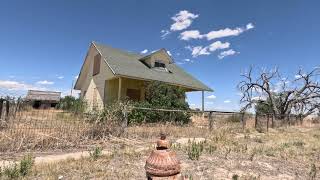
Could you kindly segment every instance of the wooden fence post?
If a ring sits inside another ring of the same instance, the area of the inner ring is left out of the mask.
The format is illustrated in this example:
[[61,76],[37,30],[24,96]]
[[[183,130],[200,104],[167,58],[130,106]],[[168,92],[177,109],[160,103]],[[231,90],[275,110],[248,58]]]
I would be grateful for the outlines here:
[[4,100],[2,99],[0,99],[0,118],[1,120],[3,108],[3,104]]
[[246,126],[246,121],[244,117],[245,117],[245,113],[243,113],[245,112],[241,113],[241,116],[242,126],[244,130]]
[[268,133],[269,125],[269,114],[267,114],[267,131]]
[[257,128],[258,118],[256,113],[255,116],[255,130]]
[[213,127],[213,123],[212,112],[209,112],[209,128],[211,131]]
[[125,106],[123,110],[122,111],[123,117],[121,125],[121,131],[119,135],[119,136],[127,131],[126,130],[126,129],[128,125],[128,110],[126,106]]
[[6,100],[6,116],[5,120],[8,121],[9,118],[10,106],[9,100]]

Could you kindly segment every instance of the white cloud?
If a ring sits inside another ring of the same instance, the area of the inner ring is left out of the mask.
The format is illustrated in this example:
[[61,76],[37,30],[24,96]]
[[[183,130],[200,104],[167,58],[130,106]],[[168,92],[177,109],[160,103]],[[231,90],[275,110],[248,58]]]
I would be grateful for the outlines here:
[[228,42],[222,43],[221,41],[217,41],[209,45],[209,50],[211,51],[215,51],[219,49],[225,49],[230,47],[230,43]]
[[148,51],[148,49],[145,49],[139,53],[143,54],[146,54]]
[[194,14],[187,11],[188,10],[185,10],[181,11],[171,18],[174,22],[171,26],[170,29],[172,31],[179,31],[187,28],[192,24],[193,20],[197,18],[199,15]]
[[169,30],[161,30],[161,38],[164,39],[171,33]]
[[246,26],[246,29],[249,30],[254,28],[255,27],[252,23],[248,23]]
[[230,47],[230,43],[228,42],[222,43],[221,41],[217,41],[213,43],[208,46],[205,47],[201,46],[194,46],[196,47],[187,46],[186,49],[188,49],[193,53],[191,53],[193,57],[196,57],[202,55],[210,55],[212,51],[213,52],[219,49],[223,49],[228,48]]
[[218,56],[219,59],[222,59],[228,56],[231,56],[240,53],[233,50],[234,49],[229,49],[229,50],[221,52]]
[[207,104],[213,104],[213,102],[204,102]]
[[195,47],[187,46],[186,49],[188,49],[192,52],[192,56],[195,57],[202,55],[210,55],[210,52],[208,51],[208,47],[196,46]]
[[46,85],[53,85],[54,83],[55,82],[44,80],[42,81],[38,81],[37,84]]
[[60,79],[64,79],[64,76],[59,76],[56,78]]
[[169,51],[167,51],[168,55],[172,56],[171,52]]
[[231,100],[225,100],[224,103],[231,103]]
[[188,30],[190,31],[185,31],[180,34],[180,39],[183,40],[197,39],[201,39],[203,37],[198,30]]
[[207,99],[215,99],[217,97],[214,95],[211,95],[207,96]]
[[36,86],[29,84],[27,84],[23,82],[14,81],[6,80],[0,80],[0,88],[6,89],[9,90],[21,90],[23,91],[32,89],[37,90],[46,90],[46,88]]
[[78,75],[74,77],[74,79],[78,79],[80,77]]
[[242,28],[236,28],[234,29],[227,28],[219,30],[215,31],[212,31],[207,34],[206,33],[207,40],[210,40],[224,37],[233,36],[237,36],[244,32],[244,29]]

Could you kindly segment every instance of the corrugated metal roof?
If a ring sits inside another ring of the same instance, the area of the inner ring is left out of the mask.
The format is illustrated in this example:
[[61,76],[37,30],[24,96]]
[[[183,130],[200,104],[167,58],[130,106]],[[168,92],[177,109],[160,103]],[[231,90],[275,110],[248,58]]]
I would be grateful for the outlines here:
[[164,71],[160,71],[152,68],[150,68],[141,62],[140,59],[143,59],[145,56],[139,54],[131,53],[114,48],[105,45],[99,44],[94,42],[94,44],[105,60],[108,65],[116,75],[135,78],[149,80],[154,80],[182,86],[187,87],[191,89],[198,90],[211,91],[213,90],[195,78],[173,63],[168,64],[166,67],[170,72],[170,73]]
[[61,92],[46,91],[30,90],[29,90],[26,97],[27,100],[31,100],[52,101],[60,101],[61,96]]

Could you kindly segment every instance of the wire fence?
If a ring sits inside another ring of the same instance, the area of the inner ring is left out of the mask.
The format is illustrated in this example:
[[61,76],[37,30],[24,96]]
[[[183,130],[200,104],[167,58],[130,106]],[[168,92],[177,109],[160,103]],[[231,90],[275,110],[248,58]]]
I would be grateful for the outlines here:
[[[39,151],[87,147],[97,143],[97,140],[102,140],[108,137],[111,131],[120,131],[109,122],[103,124],[97,123],[97,119],[102,118],[98,114],[87,113],[71,112],[55,108],[41,109],[34,109],[28,102],[18,98],[0,98],[0,153],[9,153],[31,151]],[[139,111],[142,115],[143,120],[138,123],[156,122],[154,123],[172,123],[172,125],[180,125],[180,118],[186,118],[190,119],[189,125],[197,127],[204,128],[214,131],[215,129],[232,127],[240,129],[251,128],[255,128],[262,132],[266,132],[271,128],[277,128],[303,124],[304,119],[300,116],[290,115],[281,117],[281,116],[264,115],[258,115],[236,112],[208,111],[165,109],[134,107],[129,107],[122,111],[119,121],[121,121],[121,126],[139,125],[134,123],[130,114],[133,111]],[[320,123],[319,117],[314,117],[311,122],[314,123]],[[146,119],[152,117],[153,121]]]

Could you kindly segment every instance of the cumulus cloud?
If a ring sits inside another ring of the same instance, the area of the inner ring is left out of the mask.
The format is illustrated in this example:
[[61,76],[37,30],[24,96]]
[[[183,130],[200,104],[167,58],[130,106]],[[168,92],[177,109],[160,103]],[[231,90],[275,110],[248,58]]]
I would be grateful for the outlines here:
[[219,59],[222,59],[228,56],[231,56],[236,54],[240,52],[237,52],[233,50],[233,49],[229,49],[229,50],[221,52],[218,56]]
[[190,50],[193,57],[196,57],[202,55],[210,55],[210,52],[208,51],[208,47],[196,46],[194,47],[188,46],[185,48]]
[[37,90],[46,90],[46,88],[36,86],[22,82],[6,80],[0,80],[0,88],[10,90],[19,90],[23,91],[32,89]]
[[148,53],[148,49],[145,49],[139,53],[144,54]]
[[215,99],[217,97],[214,95],[211,95],[207,96],[207,99]]
[[213,52],[220,49],[225,49],[230,47],[230,43],[228,42],[223,43],[220,41],[216,41],[208,46],[202,47],[204,46],[196,46],[194,47],[188,46],[185,48],[190,50],[193,57],[197,57],[201,55],[210,55],[212,51]]
[[55,82],[44,80],[42,81],[38,81],[37,84],[44,85],[53,85],[54,83]]
[[167,54],[171,56],[172,56],[171,52],[169,51],[167,51]]
[[188,30],[190,31],[185,31],[180,34],[180,39],[183,40],[197,39],[201,39],[203,37],[198,30]]
[[183,30],[187,28],[192,24],[193,20],[197,18],[199,15],[191,13],[186,10],[183,10],[181,11],[171,18],[174,22],[171,26],[170,29],[172,31],[178,31]]
[[230,47],[230,43],[228,42],[222,43],[221,41],[217,41],[209,45],[209,50],[213,52],[214,51],[218,50],[219,49],[225,49]]
[[246,29],[249,30],[254,28],[255,27],[252,23],[248,23],[246,26]]
[[231,28],[226,28],[224,29],[219,30],[215,31],[212,31],[207,34],[206,35],[207,40],[210,40],[224,37],[233,36],[237,36],[245,31],[244,30],[243,28],[229,29]]
[[211,40],[226,37],[233,36],[237,36],[243,33],[244,32],[254,28],[254,25],[251,23],[249,23],[245,26],[247,27],[237,27],[233,29],[229,28],[222,29],[218,30],[214,30],[209,32],[206,34],[201,34],[199,30],[193,30],[185,31],[180,34],[180,39],[183,40],[199,39],[206,38],[207,40]]

